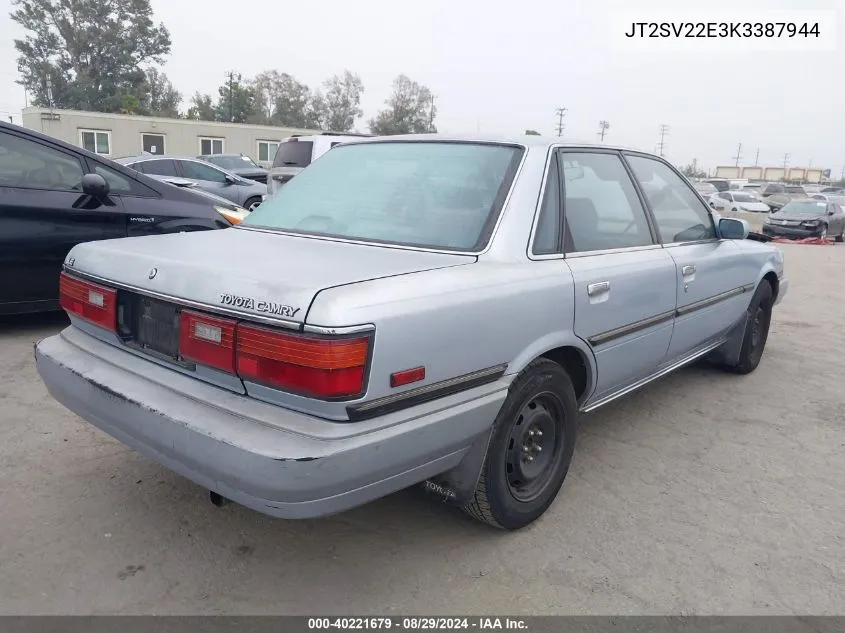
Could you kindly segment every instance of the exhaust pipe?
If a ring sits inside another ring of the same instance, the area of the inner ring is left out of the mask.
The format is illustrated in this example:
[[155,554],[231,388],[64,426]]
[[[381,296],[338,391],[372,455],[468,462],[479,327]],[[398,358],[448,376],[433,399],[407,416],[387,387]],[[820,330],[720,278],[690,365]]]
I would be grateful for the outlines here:
[[226,498],[214,491],[209,491],[209,498],[212,504],[217,507],[223,507],[233,502],[230,499]]

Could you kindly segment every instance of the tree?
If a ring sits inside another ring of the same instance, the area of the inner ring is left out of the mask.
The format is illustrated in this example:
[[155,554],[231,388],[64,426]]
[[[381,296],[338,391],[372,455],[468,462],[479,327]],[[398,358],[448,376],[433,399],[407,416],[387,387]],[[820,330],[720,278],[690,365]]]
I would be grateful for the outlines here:
[[161,62],[170,51],[171,39],[165,26],[153,24],[150,0],[12,0],[11,19],[25,30],[24,39],[15,39],[18,69],[22,77],[19,81],[31,95],[35,105],[118,113],[127,103],[127,95],[142,101],[146,76],[140,65]]
[[433,123],[437,112],[434,102],[434,97],[429,88],[413,81],[405,75],[400,75],[394,80],[392,96],[386,101],[387,108],[379,112],[375,119],[370,120],[369,129],[373,134],[384,135],[414,133],[437,132]]
[[218,92],[219,96],[216,108],[216,120],[243,123],[247,122],[253,114],[255,109],[255,96],[252,86],[241,82],[241,75],[231,75],[228,81],[219,87]]
[[325,107],[323,122],[326,128],[331,131],[342,132],[347,132],[353,129],[356,120],[363,115],[363,111],[360,107],[361,96],[364,91],[363,84],[359,76],[347,70],[343,75],[335,75],[324,82],[325,95],[323,99]]
[[698,168],[697,159],[694,158],[691,163],[682,168],[682,173],[688,178],[703,178],[707,176],[706,172]]
[[156,116],[178,118],[182,95],[175,88],[164,73],[150,67],[146,72],[146,92],[145,97],[142,101],[142,107],[145,114]]
[[211,121],[216,120],[216,112],[210,95],[204,94],[197,92],[192,98],[190,107],[187,113],[187,118],[196,120]]
[[289,74],[273,70],[268,70],[258,74],[250,83],[254,96],[254,108],[251,122],[302,128],[320,128],[325,115],[326,109],[324,98],[319,91],[313,93],[309,87]]
[[535,135],[540,136],[540,133],[532,129],[526,129],[525,134],[526,135]]

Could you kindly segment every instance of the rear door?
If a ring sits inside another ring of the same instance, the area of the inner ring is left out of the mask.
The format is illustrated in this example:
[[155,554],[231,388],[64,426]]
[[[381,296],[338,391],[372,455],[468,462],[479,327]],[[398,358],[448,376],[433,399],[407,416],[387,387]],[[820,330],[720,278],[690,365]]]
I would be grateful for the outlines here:
[[112,195],[106,203],[94,200],[81,192],[81,179],[89,165],[81,156],[26,136],[3,131],[0,135],[0,310],[10,312],[49,309],[57,305],[59,274],[68,251],[78,243],[126,236],[126,225],[120,198]]
[[675,264],[675,285],[677,293],[677,313],[667,362],[679,360],[721,337],[744,316],[759,272],[753,258],[748,258],[733,240],[718,239],[712,216],[680,174],[667,163],[652,156],[626,153],[626,158],[645,198],[662,242]]
[[594,353],[597,367],[597,387],[591,399],[593,404],[655,373],[665,357],[671,338],[676,296],[674,261],[658,243],[632,180],[619,153],[593,150],[561,150],[560,157],[563,172],[565,225],[564,232],[565,260],[572,273],[575,286],[575,333],[589,344]]

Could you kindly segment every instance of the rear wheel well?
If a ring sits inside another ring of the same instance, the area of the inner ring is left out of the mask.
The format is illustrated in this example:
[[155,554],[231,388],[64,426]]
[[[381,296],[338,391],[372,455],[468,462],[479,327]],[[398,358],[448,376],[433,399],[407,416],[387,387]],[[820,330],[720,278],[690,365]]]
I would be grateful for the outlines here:
[[580,402],[585,393],[588,386],[589,370],[589,366],[582,352],[574,347],[566,346],[550,350],[541,356],[559,364],[566,370],[571,379],[577,400]]
[[779,289],[779,281],[776,274],[771,271],[764,275],[763,280],[768,281],[772,289],[773,295],[773,299],[776,300],[778,295]]

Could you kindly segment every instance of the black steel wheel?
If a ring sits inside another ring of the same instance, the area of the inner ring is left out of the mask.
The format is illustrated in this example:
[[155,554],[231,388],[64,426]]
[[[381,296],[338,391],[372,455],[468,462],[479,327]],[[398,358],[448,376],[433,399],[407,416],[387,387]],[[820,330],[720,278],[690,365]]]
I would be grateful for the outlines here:
[[511,530],[522,528],[539,518],[554,500],[566,476],[574,449],[577,424],[577,402],[570,377],[560,365],[542,357],[531,363],[512,384],[508,396],[495,422],[492,436],[473,499],[464,509],[473,517],[498,528]]
[[759,285],[749,305],[747,313],[746,329],[743,341],[738,364],[732,368],[736,373],[747,374],[755,370],[761,361],[767,340],[770,326],[773,301],[773,292],[772,287],[768,281],[764,280]]

